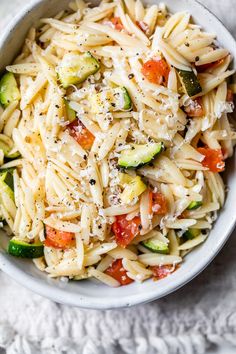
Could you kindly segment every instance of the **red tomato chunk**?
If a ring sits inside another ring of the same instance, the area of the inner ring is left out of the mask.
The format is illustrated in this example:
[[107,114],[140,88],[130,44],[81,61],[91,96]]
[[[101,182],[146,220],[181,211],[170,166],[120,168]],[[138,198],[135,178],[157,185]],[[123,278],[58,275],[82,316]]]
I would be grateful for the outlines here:
[[191,100],[191,103],[184,109],[188,116],[191,117],[202,117],[204,114],[204,109],[203,105],[202,98],[198,97],[200,98],[194,99],[196,100]]
[[223,160],[223,154],[221,149],[211,149],[207,147],[203,148],[199,148],[197,149],[199,153],[205,156],[204,160],[202,161],[202,165],[205,167],[210,168],[208,169],[212,172],[223,172],[225,168],[225,163]]
[[46,226],[46,239],[44,243],[45,246],[60,249],[68,249],[73,247],[74,245],[75,247],[75,237],[74,233],[66,232],[57,230],[48,226]]
[[168,211],[167,201],[165,197],[162,193],[152,193],[152,212],[156,215],[165,215]]
[[68,125],[69,132],[72,137],[77,141],[80,146],[86,150],[90,150],[94,142],[95,138],[91,132],[84,126],[80,120],[77,120]]
[[136,21],[136,25],[147,35],[149,34],[150,30],[149,26],[144,22],[142,21]]
[[152,59],[143,64],[141,72],[148,81],[155,84],[167,86],[170,69],[167,63],[164,59],[158,60],[156,60]]
[[221,58],[223,59],[220,59],[214,62],[208,64],[204,64],[202,65],[196,66],[197,71],[200,73],[205,72],[205,71],[214,69],[220,66],[224,62],[226,58]]
[[227,96],[226,101],[229,102],[233,102],[234,100],[234,94],[232,90],[230,89],[228,89],[227,92]]
[[120,31],[124,29],[123,25],[121,21],[120,17],[115,17],[111,19],[111,22],[114,26],[116,30]]
[[117,244],[122,247],[124,248],[128,246],[137,235],[139,234],[140,230],[141,222],[140,217],[136,217],[131,220],[127,220],[126,217],[128,215],[124,215],[120,216],[117,216],[115,221],[112,226],[112,231],[114,232]]
[[154,278],[156,278],[158,280],[163,279],[168,276],[172,273],[177,269],[177,267],[173,265],[165,265],[161,266],[155,266],[151,267],[151,269],[153,273]]
[[118,281],[121,285],[127,285],[133,282],[133,280],[129,278],[125,269],[123,268],[122,261],[123,260],[119,259],[115,261],[114,261],[110,267],[105,271],[106,274],[112,277]]

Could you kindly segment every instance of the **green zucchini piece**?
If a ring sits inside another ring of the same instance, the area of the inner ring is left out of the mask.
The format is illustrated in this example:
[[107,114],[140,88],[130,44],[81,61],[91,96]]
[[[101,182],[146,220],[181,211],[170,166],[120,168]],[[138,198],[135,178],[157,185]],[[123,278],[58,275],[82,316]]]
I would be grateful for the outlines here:
[[166,254],[170,253],[169,252],[169,249],[168,244],[165,243],[155,238],[152,238],[148,240],[142,242],[142,245],[146,248],[155,253]]
[[7,159],[13,160],[18,158],[22,156],[21,155],[19,151],[15,148],[14,148],[8,152],[5,156]]
[[2,150],[4,154],[4,157],[10,159],[15,159],[21,156],[17,149],[13,147],[13,141],[7,136],[2,135],[4,134],[0,134],[0,150]]
[[194,201],[190,203],[187,209],[188,210],[195,210],[201,207],[203,204],[201,201]]
[[[132,107],[132,102],[129,94],[126,88],[125,87],[121,87],[123,88],[120,88],[123,98],[124,101],[123,108],[121,109],[126,110],[130,110]],[[116,96],[116,93],[115,94]]]
[[[13,174],[14,168],[8,169],[0,170],[0,192],[1,190],[0,197],[0,204],[2,201],[1,195],[5,192],[10,198],[10,199],[14,200],[14,191]],[[0,220],[1,222],[4,221],[4,218],[2,214],[0,216]]]
[[183,239],[186,240],[191,240],[199,236],[201,232],[199,229],[189,228],[183,235]]
[[73,54],[69,53],[65,54],[60,64],[57,69],[59,79],[62,84],[64,88],[68,88],[71,85],[76,85],[83,82],[91,75],[96,73],[100,69],[100,65],[96,58],[92,56],[91,52],[87,52],[83,54]]
[[3,192],[7,193],[9,197],[13,200],[14,200],[14,192],[13,177],[13,173],[14,169],[8,169],[4,170],[0,170],[0,191]]
[[[2,223],[6,220],[5,219],[3,215],[1,209],[0,212],[0,223]],[[1,224],[0,227],[1,229]]]
[[164,147],[163,143],[149,143],[151,144],[140,145],[134,144],[130,144],[131,148],[126,150],[122,151],[119,159],[118,160],[118,164],[120,167],[129,168],[137,168],[149,163],[159,154],[164,150]]
[[123,203],[127,204],[131,203],[133,199],[138,197],[147,189],[147,185],[143,182],[140,176],[137,176],[131,180],[128,184],[125,184],[125,187],[121,195],[121,199]]
[[3,152],[5,157],[9,154],[13,147],[13,142],[8,136],[1,134],[0,135],[0,148]]
[[8,248],[8,253],[13,256],[23,258],[27,258],[31,259],[38,258],[42,257],[44,254],[44,247],[42,243],[38,243],[30,244],[13,238],[9,243]]
[[0,102],[4,107],[8,106],[11,102],[15,101],[19,101],[21,97],[20,92],[18,88],[16,80],[13,74],[13,73],[8,72],[1,78],[0,83]]
[[90,101],[91,107],[91,111],[96,114],[117,111],[127,111],[131,109],[132,107],[132,102],[128,92],[126,88],[124,87],[115,87],[117,88],[112,88],[100,92],[91,96]]
[[0,180],[7,184],[12,190],[13,192],[14,190],[13,176],[14,168],[10,168],[8,169],[0,170]]
[[64,98],[65,108],[66,120],[70,122],[72,122],[76,120],[76,113],[70,106],[69,102],[65,99]]
[[202,88],[199,82],[197,77],[193,71],[190,71],[178,70],[179,76],[183,86],[187,94],[191,97],[192,97],[202,92]]

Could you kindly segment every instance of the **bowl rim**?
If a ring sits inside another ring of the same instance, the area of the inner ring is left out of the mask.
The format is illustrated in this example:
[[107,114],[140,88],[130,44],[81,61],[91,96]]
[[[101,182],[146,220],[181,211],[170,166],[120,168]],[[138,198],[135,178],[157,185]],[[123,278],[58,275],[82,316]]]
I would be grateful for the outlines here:
[[[219,242],[214,244],[212,251],[207,257],[201,257],[195,267],[188,272],[184,278],[174,281],[174,285],[170,286],[167,290],[166,287],[157,295],[154,291],[138,293],[131,296],[127,295],[119,299],[119,303],[116,298],[107,300],[109,299],[94,298],[79,294],[71,294],[67,291],[45,282],[40,278],[34,277],[15,265],[11,260],[11,258],[7,258],[4,254],[0,252],[0,269],[19,284],[32,291],[55,302],[87,309],[105,310],[110,309],[124,308],[147,303],[158,299],[168,295],[184,286],[194,278],[198,276],[212,261],[220,251],[229,238],[235,227],[236,223],[236,216],[227,227],[227,229]],[[4,31],[0,38],[0,51],[6,41],[11,33],[19,23],[21,23],[28,14],[45,0],[36,0],[23,7],[19,14],[12,19]],[[218,21],[219,31],[221,30],[227,35],[229,39],[235,43],[235,39],[228,30],[220,19],[205,6],[197,0],[190,0],[203,10],[204,9],[211,17]]]

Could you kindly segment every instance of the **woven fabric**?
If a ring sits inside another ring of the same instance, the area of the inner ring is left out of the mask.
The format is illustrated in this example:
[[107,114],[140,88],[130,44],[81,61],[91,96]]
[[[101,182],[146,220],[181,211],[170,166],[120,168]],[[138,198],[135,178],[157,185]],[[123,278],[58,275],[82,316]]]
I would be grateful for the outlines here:
[[[216,347],[224,343],[229,343],[236,348],[236,264],[235,260],[236,248],[236,233],[235,231],[225,248],[210,266],[196,279],[182,289],[171,295],[153,303],[124,310],[100,311],[82,310],[59,305],[32,293],[19,286],[0,271],[0,350],[5,349],[7,354],[153,354],[204,354],[210,346]],[[206,0],[202,2],[215,12],[226,24],[232,33],[236,34],[235,15],[233,10],[236,4],[236,0]],[[4,28],[5,24],[22,5],[22,0],[0,0],[0,29]]]

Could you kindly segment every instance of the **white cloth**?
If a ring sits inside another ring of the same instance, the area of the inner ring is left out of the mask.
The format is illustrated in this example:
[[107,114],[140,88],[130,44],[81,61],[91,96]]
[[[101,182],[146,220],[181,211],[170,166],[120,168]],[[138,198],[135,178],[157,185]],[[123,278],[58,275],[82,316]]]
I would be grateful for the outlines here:
[[[218,345],[227,342],[236,348],[236,264],[235,260],[236,248],[236,233],[235,231],[225,248],[216,259],[200,276],[182,289],[171,295],[153,303],[124,310],[100,311],[82,310],[59,305],[32,293],[20,286],[0,272],[0,353],[2,348],[6,349],[7,354],[134,354],[178,354],[203,354],[212,345]],[[236,36],[235,11],[236,0],[204,0],[204,4],[210,7],[227,25]],[[6,14],[10,9],[16,12],[16,4],[22,6],[22,0],[0,0],[0,26],[4,27],[3,19],[7,20]]]

